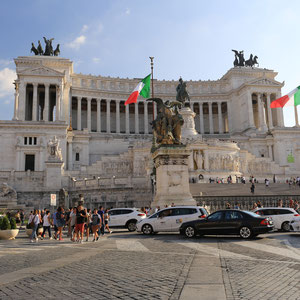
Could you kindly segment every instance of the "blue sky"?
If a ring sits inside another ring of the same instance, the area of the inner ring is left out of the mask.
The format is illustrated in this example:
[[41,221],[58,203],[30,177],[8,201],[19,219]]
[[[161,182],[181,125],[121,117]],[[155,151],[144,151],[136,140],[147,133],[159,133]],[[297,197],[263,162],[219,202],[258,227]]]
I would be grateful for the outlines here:
[[[0,50],[0,119],[11,119],[13,115],[13,87],[12,82],[15,78],[13,58],[30,54],[31,42],[36,42],[44,36],[48,38],[55,37],[53,44],[61,43],[61,56],[73,60],[75,72],[116,77],[142,77],[149,72],[149,56],[155,56],[155,79],[178,80],[180,75],[185,80],[217,80],[231,68],[234,57],[231,49],[245,50],[246,58],[252,53],[259,57],[260,66],[278,72],[277,80],[286,82],[281,94],[285,94],[300,84],[300,51],[300,41],[298,15],[300,8],[300,1],[256,0],[249,1],[213,0],[209,1],[199,0],[153,0],[149,1],[137,0],[94,0],[84,1],[70,0],[32,1],[15,0],[11,1],[1,1],[0,18],[1,37]],[[293,108],[285,108],[285,125],[294,126]]]

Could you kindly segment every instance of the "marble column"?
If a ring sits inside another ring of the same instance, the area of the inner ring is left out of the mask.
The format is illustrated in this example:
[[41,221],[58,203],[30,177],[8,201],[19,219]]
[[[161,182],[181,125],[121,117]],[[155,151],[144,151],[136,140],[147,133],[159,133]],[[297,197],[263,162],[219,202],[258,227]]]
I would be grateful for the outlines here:
[[147,134],[149,133],[148,126],[148,102],[144,101],[144,133]]
[[120,133],[120,101],[117,100],[116,103],[116,133]]
[[101,132],[101,99],[97,99],[97,132]]
[[223,103],[219,102],[218,103],[218,116],[219,134],[223,134],[224,133],[223,124],[222,113],[221,104]]
[[91,100],[92,100],[91,98],[87,98],[87,124],[88,132],[91,132]]
[[37,91],[38,85],[37,83],[33,83],[33,98],[32,115],[32,121],[36,121],[37,119],[37,109],[38,105],[37,101],[38,103]]
[[19,101],[18,118],[20,120],[25,120],[26,115],[26,85],[28,85],[24,82],[20,82],[19,87]]
[[81,105],[82,97],[77,97],[77,130],[81,131],[82,130],[81,125]]
[[19,104],[19,83],[16,82],[15,85],[15,92],[14,94],[15,98],[14,109],[14,113],[13,120],[18,120],[18,116]]
[[[277,118],[279,128],[280,127],[284,127],[283,109],[280,107],[281,108],[276,108],[277,114]],[[276,95],[276,99],[280,98],[281,97],[281,93],[277,93]]]
[[298,115],[297,106],[294,105],[294,109],[295,119],[295,127],[299,127],[299,122]]
[[129,124],[130,126],[129,120],[130,122],[129,117],[129,104],[125,106],[125,120],[126,134],[130,134],[130,129]]
[[199,107],[200,113],[199,111],[200,115],[200,133],[203,134],[204,134],[204,123],[203,108],[203,103],[199,103]]
[[259,112],[260,122],[260,130],[265,131],[267,131],[267,128],[265,114],[263,100],[263,95],[264,95],[263,93],[259,93],[258,96],[259,101],[258,99],[259,110],[260,114]]
[[[228,128],[228,132],[231,132],[233,130],[232,119],[232,109],[231,102],[230,101],[226,102],[227,104],[227,112]],[[252,111],[252,115],[253,117],[253,113]]]
[[[248,113],[249,127],[255,128],[254,117],[253,110],[252,97],[252,93],[249,91],[247,94],[248,109]],[[229,117],[228,118],[229,120]]]
[[194,171],[194,166],[193,155],[193,151],[192,149],[190,156],[189,154],[188,163],[188,168],[190,171]]
[[43,120],[47,122],[49,121],[49,92],[50,84],[45,84],[45,102],[43,116]]
[[267,95],[267,107],[268,119],[268,123],[269,129],[273,129],[273,125],[272,112],[270,105],[271,102],[270,99],[271,94],[269,92]]
[[57,86],[56,87],[56,108],[55,121],[59,121],[60,119],[60,114],[61,98],[62,89],[61,85]]
[[139,134],[139,116],[138,107],[138,103],[139,102],[135,103],[135,134]]
[[191,102],[190,107],[193,112],[194,110],[194,104],[195,103]]
[[210,134],[214,134],[213,118],[212,106],[212,102],[208,102],[209,110],[209,130]]
[[107,123],[106,126],[107,124],[107,128],[106,132],[108,133],[111,133],[111,128],[110,124],[111,126],[110,117],[110,101],[112,100],[108,99],[106,101],[107,106],[106,107],[106,114],[107,120],[106,118]]

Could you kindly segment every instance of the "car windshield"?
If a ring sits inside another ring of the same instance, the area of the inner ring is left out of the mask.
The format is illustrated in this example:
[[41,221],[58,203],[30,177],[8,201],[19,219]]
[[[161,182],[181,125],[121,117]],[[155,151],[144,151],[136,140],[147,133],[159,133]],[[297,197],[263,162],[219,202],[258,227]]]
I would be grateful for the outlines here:
[[253,217],[262,217],[256,213],[248,211],[243,211],[246,213],[252,216]]
[[150,218],[148,219],[152,218],[156,218],[158,214],[159,213],[155,213],[147,218]]

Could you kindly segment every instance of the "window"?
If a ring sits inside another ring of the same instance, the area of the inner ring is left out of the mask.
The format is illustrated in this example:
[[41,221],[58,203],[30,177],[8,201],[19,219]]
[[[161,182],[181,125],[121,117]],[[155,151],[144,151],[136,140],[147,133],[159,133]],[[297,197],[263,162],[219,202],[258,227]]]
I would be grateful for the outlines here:
[[172,209],[167,209],[165,210],[164,210],[159,213],[159,217],[167,217],[172,215]]
[[37,137],[34,137],[34,145],[37,145]]
[[110,210],[109,213],[111,215],[118,215],[122,214],[122,210],[116,209],[114,210]]
[[292,214],[294,213],[290,210],[286,209],[278,209],[278,213],[276,214]]
[[229,221],[231,220],[235,220],[242,219],[243,217],[241,213],[236,211],[229,211],[225,212],[225,220]]
[[128,209],[123,209],[122,211],[121,209],[121,214],[129,214],[133,212],[132,210]]
[[29,137],[29,145],[32,145],[32,137]]
[[35,163],[35,155],[30,154],[26,154],[25,157],[25,171],[30,170],[30,171],[34,171]]
[[24,137],[24,145],[27,145],[27,137]]
[[214,213],[207,218],[209,221],[217,221],[221,220],[222,216],[223,213],[221,212],[217,212],[215,213]]
[[76,161],[80,161],[80,154],[78,153],[76,153],[75,158]]
[[197,213],[197,209],[189,208],[180,208],[178,209],[179,211],[179,215],[188,215]]

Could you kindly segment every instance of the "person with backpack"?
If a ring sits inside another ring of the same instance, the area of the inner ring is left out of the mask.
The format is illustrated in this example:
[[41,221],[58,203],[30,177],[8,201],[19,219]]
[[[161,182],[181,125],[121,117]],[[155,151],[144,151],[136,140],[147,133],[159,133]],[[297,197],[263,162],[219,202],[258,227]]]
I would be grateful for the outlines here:
[[32,216],[29,220],[30,227],[32,228],[31,241],[32,242],[34,242],[34,239],[37,243],[38,239],[37,234],[36,232],[38,228],[38,226],[40,222],[39,213],[38,215],[38,210],[35,209]]
[[77,208],[76,220],[75,227],[75,235],[77,239],[76,241],[81,243],[83,242],[84,228],[86,220],[86,212],[82,205],[80,203]]
[[44,239],[46,230],[47,230],[49,235],[49,239],[52,239],[51,232],[51,224],[50,211],[46,210],[48,211],[45,211],[45,213],[43,217],[43,232],[41,236],[41,240],[43,240]]
[[101,222],[101,218],[97,211],[97,208],[95,208],[92,215],[91,216],[91,223],[93,235],[94,237],[93,242],[98,241],[99,238],[98,233],[99,227]]

